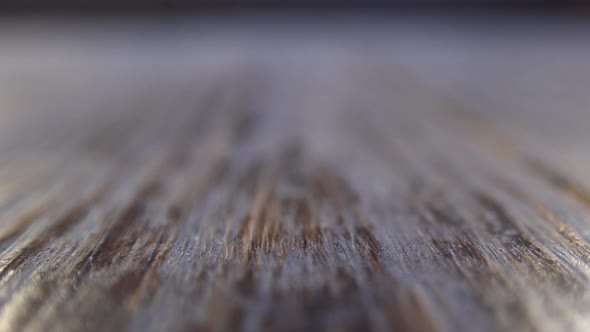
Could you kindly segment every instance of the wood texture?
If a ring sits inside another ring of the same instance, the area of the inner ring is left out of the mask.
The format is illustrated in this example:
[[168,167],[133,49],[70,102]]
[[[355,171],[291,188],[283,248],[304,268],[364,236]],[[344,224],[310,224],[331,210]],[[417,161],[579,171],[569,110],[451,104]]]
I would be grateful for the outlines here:
[[272,22],[252,24],[208,21],[204,23],[151,24],[4,24],[0,68],[0,331],[269,331],[282,330],[369,331],[587,331],[590,327],[590,180],[588,95],[590,47],[583,40],[587,29],[512,25],[513,33],[478,25],[397,23],[353,25],[297,24]]

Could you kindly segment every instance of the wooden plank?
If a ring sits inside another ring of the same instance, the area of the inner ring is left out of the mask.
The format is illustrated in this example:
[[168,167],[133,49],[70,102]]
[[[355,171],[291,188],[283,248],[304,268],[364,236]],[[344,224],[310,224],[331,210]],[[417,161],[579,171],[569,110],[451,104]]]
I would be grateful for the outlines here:
[[[490,39],[489,30],[472,31],[483,43],[453,33],[465,27],[423,25],[385,36],[384,27],[367,25],[354,35],[317,24],[319,34],[308,35],[290,26],[272,25],[276,36],[259,26],[208,23],[204,29],[160,25],[161,35],[141,37],[142,28],[114,24],[70,30],[61,26],[13,29],[0,60],[0,331],[77,331],[81,330],[186,331],[330,330],[335,331],[456,331],[461,330],[586,331],[589,327],[590,190],[584,160],[588,145],[584,84],[559,103],[539,102],[562,81],[588,82],[584,70],[589,54],[574,37],[565,42],[557,32],[543,42],[558,45],[565,58],[525,41],[528,32],[503,39]],[[490,75],[510,65],[523,71],[544,67],[556,83],[545,86],[505,79],[509,74]],[[491,40],[505,47],[496,52],[483,52]],[[561,116],[542,106],[572,108]],[[575,136],[565,123],[577,118]],[[505,50],[516,52],[523,57],[506,57]],[[536,93],[518,94],[524,86]]]

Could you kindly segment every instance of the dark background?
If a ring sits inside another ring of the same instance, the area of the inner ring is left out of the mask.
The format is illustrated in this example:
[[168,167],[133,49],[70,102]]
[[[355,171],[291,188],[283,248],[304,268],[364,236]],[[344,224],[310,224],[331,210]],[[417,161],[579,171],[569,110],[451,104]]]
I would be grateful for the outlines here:
[[0,2],[0,14],[58,13],[109,14],[134,14],[189,13],[209,11],[222,11],[277,10],[281,11],[300,10],[354,11],[360,9],[367,10],[390,11],[394,12],[400,10],[441,12],[463,10],[473,10],[489,12],[520,11],[527,11],[551,13],[558,12],[573,12],[588,11],[590,0],[46,0],[5,0]]

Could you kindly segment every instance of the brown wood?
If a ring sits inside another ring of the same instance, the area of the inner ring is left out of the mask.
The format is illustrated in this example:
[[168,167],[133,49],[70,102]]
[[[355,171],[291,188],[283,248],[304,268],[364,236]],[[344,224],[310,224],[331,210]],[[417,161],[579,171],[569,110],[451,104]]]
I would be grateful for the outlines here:
[[206,21],[148,25],[120,22],[94,24],[5,23],[0,31],[0,274],[0,331],[241,331],[304,330],[357,331],[586,331],[590,326],[590,189],[589,126],[590,48],[585,27],[511,25],[502,29],[448,23],[389,22],[382,25],[305,22],[306,29],[277,21],[253,24]]

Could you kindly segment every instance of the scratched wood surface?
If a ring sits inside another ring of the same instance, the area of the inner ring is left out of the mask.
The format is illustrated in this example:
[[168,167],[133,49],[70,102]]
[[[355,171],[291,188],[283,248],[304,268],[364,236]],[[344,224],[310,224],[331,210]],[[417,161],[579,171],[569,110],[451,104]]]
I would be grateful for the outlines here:
[[499,331],[587,331],[590,327],[590,90],[590,48],[586,26],[521,24],[491,25],[449,21],[383,20],[378,23],[281,20],[216,22],[185,19],[180,22],[2,22],[0,35],[0,331]]

